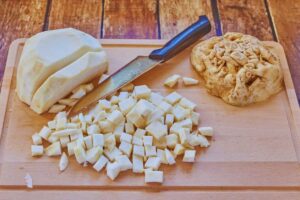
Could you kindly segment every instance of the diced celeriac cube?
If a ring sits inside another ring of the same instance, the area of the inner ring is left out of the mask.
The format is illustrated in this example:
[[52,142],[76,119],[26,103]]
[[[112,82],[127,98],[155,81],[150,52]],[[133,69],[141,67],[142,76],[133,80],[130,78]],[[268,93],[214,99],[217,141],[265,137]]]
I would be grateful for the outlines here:
[[166,159],[169,165],[172,165],[176,163],[175,159],[171,152],[166,148],[165,151]]
[[201,135],[196,135],[192,134],[191,137],[190,141],[189,142],[192,146],[196,146],[200,145],[202,147],[207,147],[209,146],[209,142],[206,138],[205,136]]
[[66,98],[67,99],[62,99],[58,101],[60,105],[61,104],[64,105],[72,107],[70,106],[74,106],[77,101],[76,99]]
[[113,134],[115,136],[116,140],[116,142],[120,143],[120,139],[121,135],[124,131],[124,123],[123,123],[121,124],[120,124],[116,127],[115,128]]
[[172,88],[173,87],[176,85],[181,76],[177,74],[175,74],[169,77],[165,80],[164,85]]
[[126,115],[127,121],[127,122],[131,122],[132,123],[138,128],[144,128],[146,124],[146,120],[137,112],[136,107],[135,107],[130,110],[130,112]]
[[185,149],[185,147],[181,144],[176,144],[175,149],[174,147],[174,151],[173,151],[175,156],[182,155],[184,153]]
[[87,133],[87,125],[88,127],[87,122],[81,122],[81,128],[82,132]]
[[115,110],[107,116],[107,120],[111,122],[115,125],[117,125],[125,121],[125,119],[123,115],[120,111],[116,110]]
[[167,147],[173,149],[174,149],[176,145],[178,142],[178,136],[175,134],[170,134],[166,136]]
[[120,101],[122,101],[128,98],[129,97],[129,93],[124,91],[122,92],[120,92],[118,97]]
[[59,137],[56,136],[52,134],[48,137],[47,141],[51,143],[53,143],[59,141]]
[[133,108],[136,103],[136,100],[131,97],[127,98],[119,102],[119,108],[121,112],[125,115]]
[[65,118],[59,118],[61,119],[57,119],[56,126],[56,130],[62,130],[66,128],[67,124],[67,119]]
[[86,136],[83,138],[85,145],[85,146],[87,149],[91,149],[93,146],[93,140],[92,135],[88,135],[90,136]]
[[51,120],[53,121],[50,121],[47,123],[49,128],[53,130],[57,129],[56,128],[56,120]]
[[183,145],[188,143],[189,135],[190,134],[189,129],[183,128],[181,128],[178,130],[180,143],[183,144]]
[[201,127],[197,129],[199,130],[197,131],[199,131],[201,135],[205,136],[209,136],[209,137],[213,136],[213,128],[211,127]]
[[45,150],[46,155],[49,156],[56,156],[61,155],[61,147],[60,142],[54,142],[54,143],[48,146]]
[[79,120],[81,123],[86,122],[86,120],[83,114],[84,113],[80,113],[79,116],[78,114]]
[[66,105],[56,104],[53,105],[53,107],[52,105],[48,111],[48,113],[57,113],[63,111],[66,107]]
[[55,118],[56,120],[64,118],[67,118],[67,114],[66,111],[62,111],[64,112],[60,112],[56,114]]
[[87,132],[89,135],[98,134],[100,133],[100,129],[98,125],[94,124],[90,125],[87,129]]
[[181,126],[181,127],[190,129],[191,131],[193,124],[193,123],[191,119],[190,118],[186,118],[188,119],[183,120],[179,122],[178,122]]
[[163,171],[158,171],[146,170],[145,173],[145,182],[148,183],[162,183],[163,181]]
[[145,164],[145,168],[149,168],[153,170],[158,170],[160,166],[161,162],[159,157],[149,157]]
[[152,146],[153,142],[153,136],[143,136],[143,142],[144,146]]
[[172,105],[164,101],[163,101],[158,105],[158,109],[159,107],[162,111],[163,109],[164,114],[169,113],[172,109]]
[[133,136],[132,144],[134,145],[138,145],[142,146],[143,144],[143,139],[139,137],[135,136]]
[[191,109],[189,110],[194,110],[196,108],[196,104],[184,97],[183,97],[179,102],[178,104],[184,108]]
[[125,141],[122,141],[119,146],[119,150],[125,154],[129,157],[130,157],[132,150],[132,144],[129,143]]
[[52,135],[60,138],[61,137],[69,136],[73,135],[77,135],[82,133],[82,130],[80,129],[62,129],[64,130],[59,130],[52,133]]
[[168,160],[167,162],[165,151],[161,149],[157,149],[157,157],[161,158],[160,159],[160,162],[163,164],[168,164]]
[[146,130],[138,128],[137,128],[134,135],[135,136],[140,138],[144,138],[142,137],[146,134]]
[[62,148],[67,147],[67,145],[70,141],[70,140],[69,136],[63,136],[65,137],[61,137],[59,138],[60,142]]
[[133,151],[133,155],[135,155],[139,156],[144,157],[145,153],[144,152],[144,147],[143,146],[135,145],[134,144]]
[[189,77],[183,77],[183,82],[185,86],[196,85],[199,83],[199,80],[194,79]]
[[104,110],[110,110],[111,106],[111,102],[105,99],[101,99],[100,101],[99,99],[98,106]]
[[76,145],[76,141],[74,141],[67,144],[68,155],[70,155],[68,156],[74,155],[74,148]]
[[145,153],[146,157],[157,156],[156,150],[156,146],[146,146],[144,147],[145,149]]
[[104,153],[105,155],[110,161],[114,161],[117,156],[122,155],[122,153],[119,149],[115,147],[113,150],[109,151],[108,149],[104,149]]
[[87,161],[92,164],[96,163],[96,162],[102,154],[103,152],[103,150],[101,146],[97,146],[95,147],[94,147],[90,149],[86,152],[86,161]]
[[136,173],[143,173],[144,169],[143,162],[143,157],[135,155],[132,156],[133,172]]
[[79,89],[74,92],[76,93],[74,93],[69,97],[72,99],[79,99],[86,95],[86,92],[84,88],[79,88]]
[[108,150],[112,150],[116,145],[116,141],[115,136],[111,133],[109,134],[104,135],[105,140],[104,141],[104,147],[108,149]]
[[82,138],[78,138],[75,142],[76,142],[76,146],[81,146],[85,149],[86,148],[83,137]]
[[34,156],[42,156],[44,151],[44,149],[42,145],[31,145],[31,155]]
[[162,122],[162,123],[164,122],[160,120],[164,117],[164,111],[157,107],[155,109],[150,116],[147,117],[146,125],[148,125],[153,122],[156,121]]
[[156,105],[157,106],[163,101],[164,97],[158,93],[152,92],[150,95],[149,101],[153,103],[152,104]]
[[67,127],[65,128],[70,129],[79,129],[80,127],[80,123],[67,123]]
[[121,134],[120,140],[121,142],[124,141],[128,143],[131,143],[132,142],[132,138],[133,136],[124,132]]
[[60,159],[59,163],[59,167],[60,171],[64,171],[67,167],[69,162],[68,158],[65,152],[63,152]]
[[86,153],[83,147],[81,146],[83,145],[76,145],[73,150],[74,150],[74,154],[77,162],[80,164],[84,163],[86,160]]
[[102,83],[102,82],[108,78],[110,76],[107,74],[102,74],[100,78],[99,79],[98,84]]
[[77,134],[71,135],[70,136],[71,141],[74,141],[80,138],[83,138],[83,134],[82,131]]
[[114,128],[113,122],[112,124],[110,121],[106,120],[104,121],[100,121],[99,124],[101,132],[106,133],[108,133],[113,132]]
[[180,125],[181,124],[177,122],[175,123],[170,127],[170,131],[168,132],[172,133],[179,134],[179,129],[183,127]]
[[177,105],[174,107],[173,106],[172,113],[174,116],[176,121],[180,121],[184,119],[187,115],[187,111],[182,107]]
[[162,137],[158,140],[154,138],[153,139],[153,145],[157,147],[158,148],[159,148],[163,149],[167,147],[166,138],[164,135],[163,137]]
[[80,116],[76,115],[72,117],[71,118],[71,122],[74,123],[80,123],[79,117]]
[[174,122],[174,115],[172,114],[167,114],[165,118],[165,124],[169,127],[171,127]]
[[107,175],[111,180],[114,180],[119,174],[121,170],[121,167],[119,163],[117,162],[111,163],[109,162],[106,167]]
[[150,133],[154,138],[158,140],[162,137],[166,135],[167,135],[168,132],[167,127],[167,126],[161,123],[162,122],[155,121],[153,122],[146,127],[146,131]]
[[123,86],[120,90],[121,91],[132,91],[134,88],[134,84],[130,83],[126,84],[128,85]]
[[98,172],[102,170],[108,162],[108,159],[103,155],[101,155],[97,162],[93,165],[93,168]]
[[125,124],[125,132],[132,135],[133,133],[134,135],[135,129],[133,123],[129,122],[128,122],[126,123]]
[[93,115],[92,114],[88,114],[84,116],[85,120],[85,122],[88,122],[86,123],[91,124],[93,120]]
[[103,148],[104,144],[104,138],[103,134],[94,134],[92,135],[93,141],[93,147],[100,146],[102,146]]
[[116,162],[118,162],[120,166],[120,170],[122,171],[126,171],[127,170],[132,169],[133,166],[131,162],[127,156],[125,155],[121,155],[117,157],[116,158]]
[[184,154],[183,161],[184,162],[194,162],[195,160],[196,150],[186,150]]
[[200,114],[196,112],[192,112],[191,114],[191,118],[193,125],[197,126],[199,123],[200,118]]
[[39,133],[39,136],[46,140],[48,140],[46,139],[50,136],[51,130],[52,129],[50,129],[46,126],[44,126]]
[[33,136],[32,134],[32,140],[34,145],[41,145],[42,144],[42,140],[41,136],[37,133],[36,132]]
[[105,111],[101,110],[102,111],[97,112],[94,119],[93,123],[94,123],[105,120],[107,116],[107,113]]
[[142,85],[138,86],[135,86],[134,89],[133,93],[136,98],[139,99],[148,99],[150,97],[151,91],[146,85]]
[[165,97],[165,99],[169,104],[173,105],[180,101],[180,100],[182,97],[181,95],[176,92],[173,92],[171,93]]
[[140,100],[139,100],[135,106],[135,109],[138,114],[145,118],[146,118],[150,115],[151,115],[153,111],[154,111],[156,107],[150,102],[146,100],[142,99]]
[[119,99],[117,96],[113,95],[110,99],[111,104],[118,104],[120,100]]

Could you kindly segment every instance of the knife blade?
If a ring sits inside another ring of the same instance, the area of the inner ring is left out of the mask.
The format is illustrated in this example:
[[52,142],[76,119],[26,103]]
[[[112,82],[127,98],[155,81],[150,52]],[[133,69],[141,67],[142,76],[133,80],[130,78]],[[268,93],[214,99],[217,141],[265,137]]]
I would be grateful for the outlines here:
[[168,42],[160,49],[155,50],[151,52],[149,56],[139,56],[115,72],[101,83],[97,87],[82,98],[69,110],[68,115],[71,116],[78,113],[85,108],[87,108],[94,103],[96,103],[99,99],[104,98],[112,94],[125,85],[129,83],[148,71],[152,69],[156,66],[168,60],[173,57],[186,48],[191,45],[202,37],[209,32],[210,32],[211,28],[210,22],[206,16],[200,16],[198,21],[193,24],[177,35]]

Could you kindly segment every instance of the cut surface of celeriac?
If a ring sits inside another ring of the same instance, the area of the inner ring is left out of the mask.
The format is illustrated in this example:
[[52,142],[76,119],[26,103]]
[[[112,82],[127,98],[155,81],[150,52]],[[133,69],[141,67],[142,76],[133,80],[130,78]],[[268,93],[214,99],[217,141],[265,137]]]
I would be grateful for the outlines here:
[[[156,182],[161,183],[163,180],[163,172],[157,171],[162,164],[175,165],[177,158],[183,155],[182,162],[195,162],[196,146],[209,147],[209,142],[205,136],[211,137],[213,130],[211,127],[197,127],[199,122],[199,115],[195,110],[196,104],[186,98],[175,92],[161,98],[157,101],[151,99],[152,93],[149,88],[144,86],[133,89],[133,92],[121,92],[114,95],[113,97],[99,100],[98,104],[87,113],[82,113],[69,119],[67,117],[66,112],[59,112],[54,119],[47,124],[50,127],[44,126],[40,132],[32,136],[32,141],[42,147],[43,140],[53,143],[45,149],[45,154],[49,156],[61,155],[60,169],[62,169],[61,162],[65,160],[66,155],[63,151],[67,150],[69,156],[74,155],[77,162],[84,166],[92,165],[94,169],[99,172],[106,167],[106,175],[114,181],[121,172],[129,170],[135,173],[144,173],[146,182]],[[35,155],[42,155],[42,151],[39,150]],[[85,86],[80,87],[75,90],[81,89],[85,90]]]
[[196,79],[195,79],[188,77],[184,77],[182,78],[183,80],[184,85],[188,86],[195,85],[196,85],[200,82]]
[[42,113],[46,111],[55,103],[67,95],[76,87],[83,83],[90,81],[95,77],[99,76],[107,70],[108,64],[106,53],[103,51],[98,52],[88,52],[78,59],[72,63],[66,66],[62,69],[56,72],[47,78],[43,84],[36,90],[32,99],[31,107],[34,111],[38,113]]
[[169,77],[165,80],[164,85],[172,88],[173,87],[176,85],[181,76],[177,74],[175,74]]
[[102,47],[96,39],[85,33],[72,28],[64,28],[66,29],[61,29],[41,32],[33,36],[26,41],[23,50],[17,70],[17,94],[22,101],[30,105],[34,94],[36,91],[49,76],[73,62],[83,55],[88,52],[93,52],[102,51]]

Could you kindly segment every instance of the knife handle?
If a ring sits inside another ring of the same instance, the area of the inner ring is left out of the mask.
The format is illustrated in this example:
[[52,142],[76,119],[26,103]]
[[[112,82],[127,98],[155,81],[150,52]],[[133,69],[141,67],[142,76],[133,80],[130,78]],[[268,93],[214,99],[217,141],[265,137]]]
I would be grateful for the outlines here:
[[162,60],[164,62],[168,60],[192,44],[205,35],[210,32],[211,28],[211,26],[207,16],[203,15],[199,17],[199,20],[181,32],[165,44],[162,48],[152,51],[149,57],[152,59]]

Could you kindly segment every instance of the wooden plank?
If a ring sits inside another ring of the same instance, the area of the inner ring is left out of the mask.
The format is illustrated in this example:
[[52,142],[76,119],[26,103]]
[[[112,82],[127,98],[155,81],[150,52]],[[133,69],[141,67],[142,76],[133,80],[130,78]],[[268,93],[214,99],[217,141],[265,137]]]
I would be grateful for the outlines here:
[[160,28],[161,32],[161,38],[171,38],[197,20],[200,15],[207,15],[212,25],[212,30],[205,38],[215,35],[215,28],[214,21],[212,15],[210,0],[192,0],[194,1],[186,0],[160,0],[159,3]]
[[158,26],[157,19],[156,0],[139,1],[133,0],[105,0],[104,7],[104,17],[103,38],[120,38],[143,39],[154,39],[158,38]]
[[224,33],[231,31],[241,32],[243,33],[250,34],[257,37],[262,40],[273,40],[272,32],[271,30],[266,8],[263,0],[245,0],[241,1],[223,0],[218,0],[218,4],[219,12],[222,28]]
[[101,25],[102,15],[102,1],[96,0],[52,0],[50,13],[49,18],[49,29],[56,29],[60,28],[73,27],[88,33],[95,37],[100,38]]
[[277,38],[284,48],[287,55],[288,61],[290,65],[291,74],[292,76],[298,99],[299,102],[300,98],[300,27],[300,20],[299,22],[300,14],[300,1],[294,0],[285,0],[281,1],[268,1],[269,9],[270,7],[270,12],[274,22]]
[[10,45],[12,41],[18,38],[23,37],[29,37],[33,34],[42,31],[45,13],[46,12],[47,0],[25,0],[21,1],[17,0],[5,0],[0,2],[0,79],[1,81],[3,76],[8,50]]
[[127,198],[132,200],[139,199],[152,199],[161,200],[170,199],[174,200],[191,199],[204,199],[215,200],[219,199],[226,200],[267,200],[265,199],[280,200],[284,199],[287,200],[299,200],[300,191],[235,191],[233,190],[225,191],[164,191],[158,192],[154,190],[150,190],[146,192],[144,190],[138,191],[99,190],[82,190],[78,191],[74,190],[36,190],[36,189],[32,191],[28,189],[29,190],[0,190],[0,200],[15,199],[23,199],[27,200],[32,199],[55,200],[68,199],[76,200],[83,199],[87,200],[102,199],[115,199],[113,200],[125,199]]

